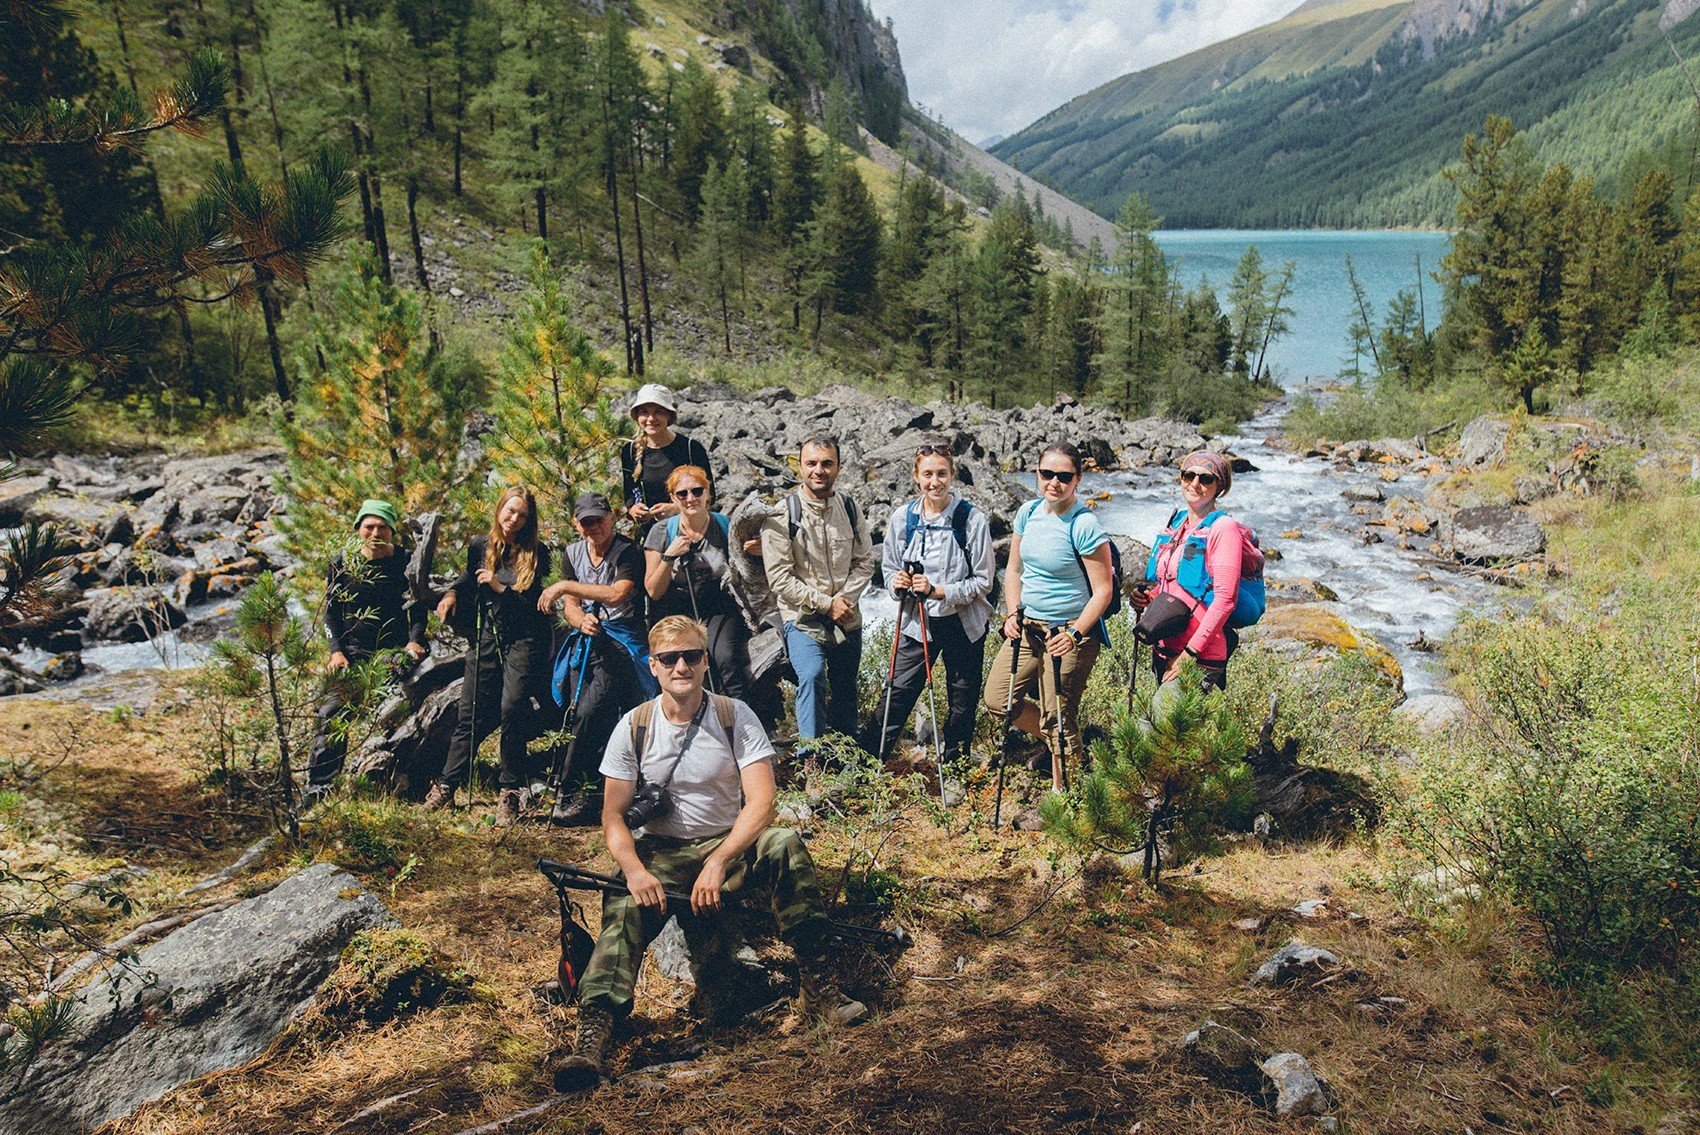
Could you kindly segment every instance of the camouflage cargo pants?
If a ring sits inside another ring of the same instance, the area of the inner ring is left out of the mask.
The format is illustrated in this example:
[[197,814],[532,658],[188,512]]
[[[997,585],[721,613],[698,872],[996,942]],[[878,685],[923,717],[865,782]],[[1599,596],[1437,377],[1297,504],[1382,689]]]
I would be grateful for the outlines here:
[[[640,906],[628,895],[607,895],[603,903],[601,932],[579,988],[581,1003],[600,1003],[620,1019],[630,1012],[643,954],[670,916],[676,916],[687,939],[698,987],[712,986],[734,963],[730,954],[736,943],[736,902],[724,903],[721,914],[696,917],[687,905],[669,899],[665,912]],[[729,866],[723,891],[730,896],[754,887],[764,891],[782,937],[800,952],[818,950],[826,921],[814,866],[803,841],[792,828],[768,827],[749,850]],[[688,892],[707,856],[722,842],[723,835],[691,841],[645,836],[636,842],[637,855],[666,890]]]

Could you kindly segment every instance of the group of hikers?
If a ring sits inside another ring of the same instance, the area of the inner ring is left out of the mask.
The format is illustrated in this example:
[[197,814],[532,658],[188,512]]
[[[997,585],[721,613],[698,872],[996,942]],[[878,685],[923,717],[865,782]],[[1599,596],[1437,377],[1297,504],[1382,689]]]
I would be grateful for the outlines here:
[[[641,954],[671,913],[681,917],[708,1017],[719,1016],[729,954],[720,935],[722,896],[761,883],[783,936],[797,951],[804,1008],[838,1024],[866,1015],[826,977],[827,923],[809,852],[791,829],[775,827],[777,682],[753,673],[747,579],[752,564],[770,589],[792,684],[797,756],[807,758],[827,734],[842,734],[883,760],[942,665],[947,713],[936,728],[940,774],[965,762],[980,705],[1004,726],[1046,740],[1055,791],[1086,761],[1079,701],[1123,599],[1118,554],[1095,514],[1077,498],[1085,463],[1078,448],[1062,440],[1043,448],[1036,466],[1037,495],[1013,516],[996,658],[984,664],[997,570],[988,516],[957,491],[955,455],[947,446],[920,444],[912,461],[915,495],[891,510],[877,563],[868,522],[840,489],[841,449],[833,436],[809,436],[797,451],[799,482],[754,534],[740,540],[715,502],[712,454],[675,428],[679,407],[667,387],[650,383],[634,396],[635,438],[620,451],[624,508],[591,491],[573,501],[574,540],[556,557],[540,536],[536,496],[521,485],[500,492],[488,531],[470,540],[464,570],[439,600],[435,613],[470,641],[454,734],[423,806],[451,808],[485,736],[500,730],[496,824],[515,824],[526,804],[530,742],[557,719],[568,737],[553,766],[554,823],[601,826],[624,885],[603,901],[602,930],[578,986],[579,1040],[555,1074],[561,1091],[595,1085],[605,1064],[615,1022],[629,1012]],[[1181,505],[1155,541],[1141,581],[1127,592],[1160,689],[1192,658],[1207,687],[1221,688],[1240,627],[1260,614],[1262,557],[1250,532],[1216,507],[1233,482],[1229,458],[1203,449],[1179,462]],[[426,655],[424,605],[411,601],[393,506],[368,499],[353,518],[362,564],[338,557],[327,570],[327,622],[333,673],[389,649],[399,670]],[[899,605],[884,691],[870,718],[858,721],[864,599],[877,576]],[[331,681],[309,770],[309,794],[324,793],[343,765],[338,717],[348,711]]]

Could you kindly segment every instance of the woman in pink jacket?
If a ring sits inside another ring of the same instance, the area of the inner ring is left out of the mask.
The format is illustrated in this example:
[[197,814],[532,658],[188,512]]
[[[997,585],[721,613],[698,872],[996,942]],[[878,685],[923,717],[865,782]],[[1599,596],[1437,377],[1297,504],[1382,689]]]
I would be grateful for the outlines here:
[[1244,526],[1216,507],[1231,486],[1232,468],[1229,458],[1211,451],[1197,451],[1180,462],[1179,480],[1186,507],[1174,513],[1168,528],[1156,538],[1147,568],[1148,588],[1135,593],[1133,604],[1143,610],[1160,595],[1174,596],[1190,614],[1182,628],[1153,643],[1153,668],[1160,684],[1174,680],[1179,672],[1183,655],[1191,655],[1201,669],[1205,689],[1225,688],[1227,663],[1239,640],[1228,621],[1234,612],[1242,578],[1247,573],[1246,555],[1258,555]]

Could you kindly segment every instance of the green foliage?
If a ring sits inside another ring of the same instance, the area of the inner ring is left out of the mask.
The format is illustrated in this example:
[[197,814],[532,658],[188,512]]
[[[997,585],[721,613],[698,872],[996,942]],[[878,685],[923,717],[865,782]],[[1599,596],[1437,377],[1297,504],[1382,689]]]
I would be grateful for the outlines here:
[[288,462],[280,487],[291,503],[281,526],[295,555],[308,565],[323,565],[362,499],[387,498],[406,515],[433,508],[455,515],[453,503],[464,492],[469,473],[456,465],[466,396],[462,384],[439,368],[427,341],[416,297],[382,280],[370,257],[362,257],[339,289],[327,314],[315,322],[316,351],[301,354],[300,401],[278,423]]
[[[1626,577],[1595,600],[1578,595],[1520,620],[1480,620],[1460,627],[1451,658],[1477,707],[1476,728],[1455,745],[1431,753],[1416,772],[1414,789],[1395,814],[1407,843],[1437,862],[1454,866],[1529,912],[1541,926],[1556,960],[1564,967],[1651,967],[1691,973],[1700,918],[1700,783],[1692,773],[1700,748],[1700,698],[1689,666],[1700,638],[1693,584]],[[1635,658],[1634,666],[1601,666],[1601,658]]]
[[1252,638],[1234,655],[1227,692],[1228,707],[1248,737],[1257,734],[1266,721],[1273,700],[1279,706],[1271,742],[1279,749],[1295,743],[1304,763],[1362,775],[1382,775],[1396,752],[1413,743],[1412,729],[1393,712],[1404,693],[1383,669],[1361,653],[1344,653],[1319,666],[1300,666]]
[[576,296],[563,289],[560,275],[550,266],[542,241],[533,245],[530,285],[509,328],[507,344],[497,364],[492,412],[495,426],[487,442],[487,456],[499,481],[532,485],[545,524],[570,514],[572,500],[582,491],[608,491],[615,486],[608,477],[622,424],[608,407],[615,390],[615,366],[575,321]]
[[299,836],[299,816],[293,777],[294,756],[302,752],[310,734],[319,683],[311,669],[317,650],[302,623],[290,610],[290,599],[283,579],[266,571],[243,593],[232,632],[213,643],[212,664],[202,672],[203,709],[208,715],[223,767],[215,770],[234,785],[239,777],[269,811],[275,828],[293,840]]
[[1091,768],[1071,794],[1048,796],[1041,807],[1046,831],[1062,845],[1084,854],[1096,849],[1143,845],[1145,879],[1155,884],[1161,876],[1159,837],[1165,834],[1177,851],[1205,847],[1218,831],[1244,821],[1254,802],[1251,769],[1243,760],[1246,750],[1244,732],[1221,696],[1204,693],[1196,667],[1188,665],[1179,680],[1139,695],[1134,710],[1118,717],[1108,739],[1093,746]]
[[64,575],[77,548],[61,539],[55,527],[31,520],[21,529],[7,534],[4,550],[0,550],[0,642],[7,642],[6,629],[10,624],[48,612],[58,605],[66,591]]
[[356,870],[380,874],[394,880],[417,864],[420,856],[430,854],[441,828],[437,818],[396,797],[346,793],[329,796],[315,808],[303,826],[303,841],[315,856],[326,858]]
[[474,977],[420,935],[411,930],[384,928],[360,931],[343,950],[338,969],[325,984],[312,1014],[315,1021],[359,1022],[371,1027],[407,1013],[465,1001],[472,995]]

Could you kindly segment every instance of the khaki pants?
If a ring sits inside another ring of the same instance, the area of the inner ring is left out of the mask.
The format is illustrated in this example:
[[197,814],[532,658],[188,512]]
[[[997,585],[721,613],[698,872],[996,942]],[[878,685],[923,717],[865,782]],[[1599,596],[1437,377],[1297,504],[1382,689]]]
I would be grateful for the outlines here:
[[[1025,621],[1020,655],[1014,675],[1014,726],[1044,739],[1052,754],[1056,755],[1057,692],[1053,687],[1052,659],[1045,652],[1047,629],[1043,623]],[[1072,758],[1076,769],[1085,768],[1086,755],[1078,717],[1079,704],[1102,644],[1095,634],[1089,635],[1060,660],[1062,726],[1065,740],[1064,758]],[[986,681],[983,702],[994,717],[1001,720],[1010,694],[1012,641],[1003,639]]]

